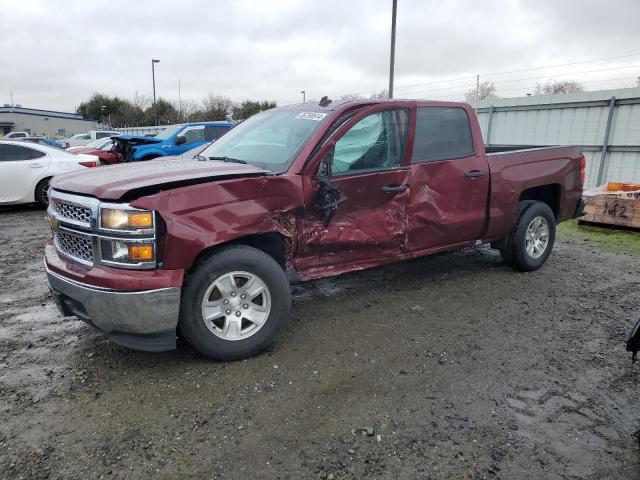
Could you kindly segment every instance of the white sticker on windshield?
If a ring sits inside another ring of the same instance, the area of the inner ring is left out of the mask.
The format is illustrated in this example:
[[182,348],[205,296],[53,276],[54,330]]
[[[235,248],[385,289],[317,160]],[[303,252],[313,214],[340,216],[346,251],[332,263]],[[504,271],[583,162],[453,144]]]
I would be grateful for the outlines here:
[[312,112],[301,112],[294,118],[299,119],[310,120],[319,121],[323,120],[327,115],[326,113]]

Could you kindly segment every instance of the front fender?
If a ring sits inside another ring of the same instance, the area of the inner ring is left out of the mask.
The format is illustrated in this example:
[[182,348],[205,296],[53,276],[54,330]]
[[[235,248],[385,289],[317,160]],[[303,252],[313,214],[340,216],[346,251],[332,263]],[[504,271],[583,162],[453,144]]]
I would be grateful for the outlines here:
[[154,146],[149,148],[139,149],[133,154],[132,158],[136,161],[140,160],[150,155],[153,155],[161,157],[168,156],[168,154],[163,150]]

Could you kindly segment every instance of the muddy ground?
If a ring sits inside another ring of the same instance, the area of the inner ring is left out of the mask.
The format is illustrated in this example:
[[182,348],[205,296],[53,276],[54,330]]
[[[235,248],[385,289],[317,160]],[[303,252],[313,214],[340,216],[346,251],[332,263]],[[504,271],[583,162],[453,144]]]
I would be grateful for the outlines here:
[[587,234],[562,235],[548,264],[538,272],[523,274],[507,269],[493,250],[479,248],[294,286],[294,309],[288,332],[269,352],[251,360],[232,363],[208,362],[183,344],[173,353],[154,354],[131,351],[114,345],[77,320],[61,318],[49,296],[42,265],[42,247],[48,229],[43,210],[28,207],[0,210],[0,478],[219,478],[544,479],[549,478],[640,479],[640,450],[634,433],[640,429],[640,364],[632,365],[623,346],[624,336],[638,316],[640,265],[639,233],[611,245]]

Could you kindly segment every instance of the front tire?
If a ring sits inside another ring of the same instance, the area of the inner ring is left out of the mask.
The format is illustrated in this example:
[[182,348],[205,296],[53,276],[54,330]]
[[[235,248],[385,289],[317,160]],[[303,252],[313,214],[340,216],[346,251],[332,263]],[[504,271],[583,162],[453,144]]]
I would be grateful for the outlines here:
[[50,178],[47,178],[40,181],[36,186],[34,194],[35,199],[38,204],[43,207],[47,208],[49,203],[48,194],[49,184]]
[[555,217],[551,209],[547,204],[536,201],[527,201],[520,204],[515,224],[509,236],[504,242],[500,251],[505,262],[515,269],[521,271],[531,271],[536,270],[544,264],[552,251],[556,234],[556,224]]
[[180,319],[178,327],[181,334],[197,351],[210,358],[220,360],[236,360],[251,357],[266,349],[277,337],[289,317],[291,302],[290,288],[283,270],[273,258],[258,249],[243,245],[238,245],[225,248],[199,262],[192,273],[188,275],[183,290]]

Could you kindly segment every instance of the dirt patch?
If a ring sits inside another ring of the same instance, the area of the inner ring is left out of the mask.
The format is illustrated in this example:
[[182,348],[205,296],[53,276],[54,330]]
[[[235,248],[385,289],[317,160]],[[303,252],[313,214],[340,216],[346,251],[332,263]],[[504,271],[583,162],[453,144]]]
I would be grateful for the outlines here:
[[48,227],[42,210],[24,208],[0,210],[0,478],[364,478],[474,479],[548,478],[639,479],[640,455],[635,433],[640,427],[640,364],[631,365],[622,340],[638,315],[640,255],[636,249],[604,249],[595,232],[584,237],[562,234],[547,265],[537,272],[522,274],[507,269],[494,251],[482,247],[294,286],[294,309],[288,333],[265,355],[237,363],[216,363],[205,360],[183,344],[173,353],[150,354],[117,347],[78,320],[60,318],[48,294],[41,258]]

